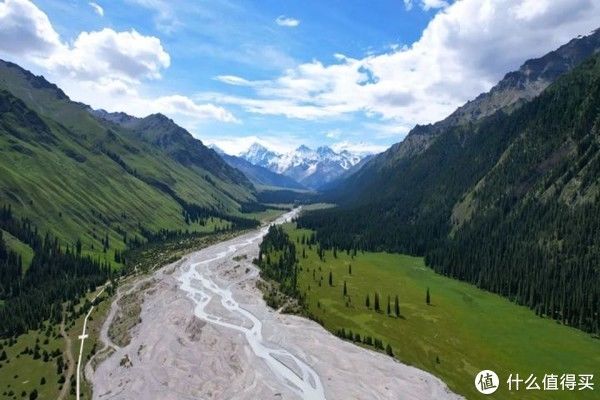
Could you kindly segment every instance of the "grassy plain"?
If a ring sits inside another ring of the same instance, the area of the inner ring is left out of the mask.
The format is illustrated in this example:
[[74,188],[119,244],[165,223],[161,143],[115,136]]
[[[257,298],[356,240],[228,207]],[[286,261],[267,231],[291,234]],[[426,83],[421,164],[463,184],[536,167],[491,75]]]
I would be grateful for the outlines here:
[[[324,261],[319,260],[316,246],[301,245],[302,236],[309,237],[310,231],[296,229],[294,224],[288,224],[284,227],[296,245],[300,264],[298,286],[301,292],[306,295],[308,311],[334,333],[340,328],[382,340],[385,345],[390,344],[396,357],[403,362],[433,373],[445,381],[452,390],[469,398],[514,399],[597,399],[599,389],[573,392],[566,391],[550,392],[531,390],[508,391],[506,381],[511,373],[526,379],[533,373],[541,387],[544,374],[594,374],[597,381],[600,371],[600,340],[580,331],[537,316],[530,310],[468,284],[439,275],[425,266],[422,258],[386,253],[359,253],[354,257],[348,253],[326,251]],[[474,381],[476,373],[484,369],[491,369],[499,375],[502,384],[494,395],[485,396],[475,390]],[[391,298],[392,315],[395,295],[399,297],[401,318],[387,315],[387,297]],[[376,313],[373,309],[375,292],[379,294],[382,311]],[[432,304],[426,305],[426,292],[429,287]],[[328,286],[329,271],[333,276],[333,286]],[[367,294],[370,298],[370,309],[365,304]],[[347,296],[343,295],[344,280],[347,288]],[[304,247],[306,258],[301,258]]]

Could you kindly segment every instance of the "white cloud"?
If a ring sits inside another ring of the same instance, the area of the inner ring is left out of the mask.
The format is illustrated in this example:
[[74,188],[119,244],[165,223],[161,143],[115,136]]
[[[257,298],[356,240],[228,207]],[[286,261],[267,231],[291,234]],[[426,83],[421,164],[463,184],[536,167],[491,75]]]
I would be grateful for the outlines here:
[[26,55],[30,57],[44,56],[54,51],[61,46],[59,36],[52,26],[47,16],[31,2],[26,0],[6,0],[0,3],[0,47],[3,52],[16,55]]
[[409,11],[413,8],[413,4],[412,0],[402,0],[404,1],[404,5],[406,10]]
[[427,11],[431,9],[435,9],[444,8],[450,5],[449,4],[448,2],[443,0],[421,0],[420,5],[423,10]]
[[281,15],[277,17],[275,21],[277,25],[287,27],[297,27],[300,23],[301,22],[297,19],[293,18],[284,16],[285,15]]
[[[439,11],[424,30],[419,40],[409,46],[403,46],[382,54],[371,55],[358,59],[337,55],[334,63],[327,65],[317,60],[287,69],[285,73],[277,78],[254,85],[255,95],[251,98],[235,96],[213,95],[212,100],[220,103],[237,105],[250,112],[265,115],[281,115],[291,118],[305,119],[338,118],[346,114],[358,112],[403,127],[440,120],[468,100],[487,90],[507,72],[516,69],[527,59],[543,55],[580,34],[586,34],[598,27],[600,19],[600,3],[592,0],[464,0],[455,2]],[[430,7],[444,5],[431,0],[424,3]],[[241,78],[237,81],[251,87],[254,83]]]
[[164,49],[159,39],[152,36],[144,36],[133,30],[126,32],[117,32],[108,28],[99,31],[89,32],[81,32],[72,45],[62,45],[49,55],[45,63],[47,68],[71,75],[72,77],[86,79],[107,78],[116,79],[124,81],[137,81],[148,78],[153,79],[160,78],[161,70],[170,67],[170,56]]
[[339,152],[346,150],[353,153],[365,155],[370,154],[376,154],[384,151],[389,147],[382,145],[378,145],[362,141],[361,142],[341,141],[330,146],[334,151]]
[[326,132],[325,131],[325,136],[330,139],[335,139],[339,138],[342,134],[342,130],[340,129],[333,129]]
[[138,5],[154,12],[154,23],[157,29],[164,33],[171,34],[182,25],[177,16],[173,6],[176,6],[176,2],[172,2],[161,0],[125,0],[131,3]]
[[188,97],[179,95],[171,95],[169,96],[160,97],[152,102],[152,106],[156,108],[159,112],[170,114],[181,114],[189,117],[201,119],[212,119],[225,122],[240,123],[230,112],[223,108],[210,104],[197,104]]
[[257,82],[250,81],[241,77],[232,75],[220,75],[214,78],[216,80],[229,85],[238,86],[255,86]]
[[104,15],[104,9],[98,4],[94,2],[90,2],[88,3],[96,13],[97,14],[103,17]]
[[139,92],[145,80],[160,79],[162,71],[170,66],[170,57],[157,37],[143,35],[134,30],[118,32],[108,28],[99,31],[81,32],[72,43],[63,42],[46,15],[29,0],[5,0],[0,2],[0,56],[11,59],[18,63],[32,65],[39,69],[52,81],[57,83],[65,92],[76,100],[84,102],[96,108],[104,108],[110,111],[124,111],[137,116],[144,116],[153,112],[161,112],[175,117],[190,130],[201,120],[210,119],[226,122],[239,122],[231,113],[220,106],[209,104],[199,104],[187,97],[176,94],[154,98],[142,96]]
[[[273,135],[262,134],[258,135],[250,135],[235,137],[225,137],[203,138],[203,142],[216,145],[228,154],[234,155],[238,155],[246,151],[253,143],[258,143],[271,150],[280,153],[286,153],[291,151],[303,144],[302,140],[290,135],[286,135],[282,134],[278,135]],[[285,141],[281,139],[285,135]]]

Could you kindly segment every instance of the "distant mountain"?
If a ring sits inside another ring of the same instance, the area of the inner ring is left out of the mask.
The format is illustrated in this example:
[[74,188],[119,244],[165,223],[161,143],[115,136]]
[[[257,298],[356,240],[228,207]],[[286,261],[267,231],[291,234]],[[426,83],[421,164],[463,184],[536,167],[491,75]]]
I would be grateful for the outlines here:
[[366,155],[355,154],[345,150],[338,153],[325,145],[314,150],[304,145],[288,153],[277,153],[255,142],[246,152],[239,156],[251,163],[268,169],[274,172],[288,176],[307,187],[317,189],[336,179],[361,161]]
[[292,178],[272,171],[259,165],[255,165],[243,158],[227,154],[221,149],[216,146],[212,145],[209,147],[219,154],[224,161],[232,167],[240,171],[253,183],[260,189],[261,186],[265,188],[272,188],[295,189],[303,190],[307,188]]
[[299,219],[299,226],[314,229],[321,243],[343,249],[361,248],[366,250],[398,252],[424,256],[427,263],[439,273],[464,280],[534,309],[536,313],[596,334],[600,333],[600,285],[600,128],[600,31],[578,38],[541,58],[525,62],[519,70],[509,74],[489,92],[468,103],[444,120],[435,124],[415,128],[406,140],[374,158],[330,192],[328,198],[338,200],[340,207],[307,213]]

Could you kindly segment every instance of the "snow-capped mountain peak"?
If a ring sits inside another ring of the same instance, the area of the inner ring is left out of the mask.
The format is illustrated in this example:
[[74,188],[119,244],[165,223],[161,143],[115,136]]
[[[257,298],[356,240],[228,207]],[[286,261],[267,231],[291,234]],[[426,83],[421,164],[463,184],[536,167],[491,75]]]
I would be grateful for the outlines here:
[[246,152],[243,152],[240,156],[253,164],[258,165],[264,167],[268,167],[271,161],[279,156],[278,154],[268,149],[262,145],[258,143],[253,143]]
[[362,154],[355,154],[345,150],[338,153],[327,146],[321,146],[314,150],[304,144],[294,150],[286,153],[277,153],[255,142],[247,151],[242,153],[241,157],[254,164],[291,177],[303,184],[310,187],[316,188],[336,178],[349,169],[360,162],[366,155]]

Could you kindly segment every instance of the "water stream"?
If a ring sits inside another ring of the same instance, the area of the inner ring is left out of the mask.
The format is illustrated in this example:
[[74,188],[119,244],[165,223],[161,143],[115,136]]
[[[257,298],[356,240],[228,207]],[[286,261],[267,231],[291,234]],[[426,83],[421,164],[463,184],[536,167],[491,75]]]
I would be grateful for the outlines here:
[[[283,384],[304,399],[309,400],[325,400],[324,390],[319,375],[308,365],[285,349],[275,347],[263,339],[262,332],[263,322],[251,312],[241,306],[232,296],[231,286],[238,282],[233,282],[225,287],[221,287],[210,278],[210,267],[235,254],[241,256],[252,251],[266,233],[268,228],[263,228],[254,235],[237,238],[227,242],[224,250],[206,259],[191,263],[190,268],[179,277],[181,287],[195,303],[195,315],[199,318],[210,323],[238,331],[243,333],[253,353],[267,364],[269,368]],[[209,312],[205,309],[211,301],[220,299],[221,304],[229,314],[238,317],[240,322],[229,322],[218,315]],[[290,212],[275,223],[280,223],[288,220],[294,216],[296,212]],[[298,368],[293,368],[280,361],[284,359],[293,360]]]

